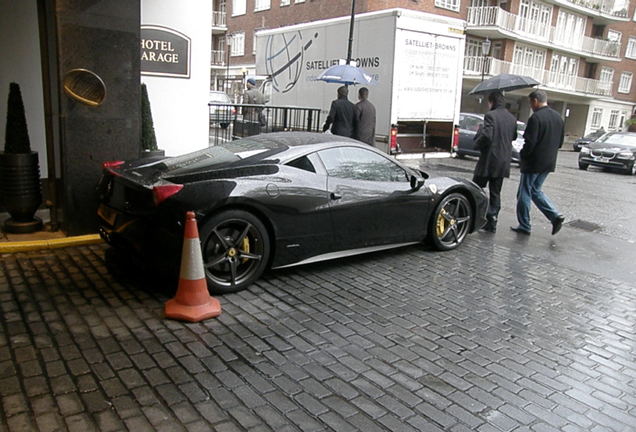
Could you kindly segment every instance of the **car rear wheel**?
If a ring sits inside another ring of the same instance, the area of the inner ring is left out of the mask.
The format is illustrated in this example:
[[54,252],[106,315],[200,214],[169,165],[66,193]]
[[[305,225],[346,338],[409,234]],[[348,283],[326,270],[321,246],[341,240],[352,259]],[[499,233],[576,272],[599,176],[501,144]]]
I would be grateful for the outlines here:
[[580,163],[579,161],[578,166],[580,170],[587,170],[589,165],[584,163]]
[[214,216],[206,222],[201,231],[203,259],[206,277],[210,291],[214,293],[227,293],[239,291],[244,289],[260,277],[267,265],[270,252],[270,240],[266,229],[262,222],[255,216],[248,212],[240,210],[228,210]]
[[473,210],[471,204],[465,196],[459,193],[453,193],[444,197],[437,206],[429,228],[429,237],[434,247],[440,250],[451,250],[461,245],[470,230],[473,214]]

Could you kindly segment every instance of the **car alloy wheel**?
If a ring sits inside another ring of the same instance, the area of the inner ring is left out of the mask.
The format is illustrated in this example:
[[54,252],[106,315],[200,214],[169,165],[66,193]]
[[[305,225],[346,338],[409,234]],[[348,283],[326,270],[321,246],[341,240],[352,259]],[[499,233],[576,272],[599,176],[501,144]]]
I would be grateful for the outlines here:
[[217,293],[226,293],[239,291],[244,289],[260,277],[268,263],[270,247],[267,231],[262,222],[252,214],[241,210],[229,210],[216,215],[206,222],[202,230],[203,245],[202,249],[206,278],[211,291]]
[[466,197],[459,193],[453,193],[443,198],[436,208],[430,227],[430,237],[434,246],[439,250],[450,250],[456,248],[463,242],[471,227],[472,215],[473,211],[470,203]]

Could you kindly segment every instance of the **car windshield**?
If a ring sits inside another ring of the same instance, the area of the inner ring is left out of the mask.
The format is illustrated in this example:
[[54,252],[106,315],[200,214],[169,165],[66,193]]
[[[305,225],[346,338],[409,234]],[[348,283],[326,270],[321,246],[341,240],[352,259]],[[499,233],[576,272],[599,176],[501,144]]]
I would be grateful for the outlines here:
[[227,94],[219,92],[212,92],[209,97],[209,101],[211,102],[220,103],[229,103],[231,102],[229,97]]
[[627,146],[632,147],[636,147],[636,134],[608,134],[596,141],[596,144],[611,145]]
[[585,136],[585,138],[590,139],[596,139],[602,136],[605,132],[604,130],[598,130],[593,132],[592,132]]

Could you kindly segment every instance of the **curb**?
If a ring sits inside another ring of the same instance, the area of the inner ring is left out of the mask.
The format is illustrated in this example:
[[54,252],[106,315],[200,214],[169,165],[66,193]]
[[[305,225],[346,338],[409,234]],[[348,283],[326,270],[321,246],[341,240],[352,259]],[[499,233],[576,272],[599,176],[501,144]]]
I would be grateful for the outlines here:
[[12,242],[0,243],[0,253],[12,253],[30,251],[45,249],[51,249],[83,245],[95,244],[104,242],[98,234],[93,234],[89,235],[78,236],[47,240],[27,241]]

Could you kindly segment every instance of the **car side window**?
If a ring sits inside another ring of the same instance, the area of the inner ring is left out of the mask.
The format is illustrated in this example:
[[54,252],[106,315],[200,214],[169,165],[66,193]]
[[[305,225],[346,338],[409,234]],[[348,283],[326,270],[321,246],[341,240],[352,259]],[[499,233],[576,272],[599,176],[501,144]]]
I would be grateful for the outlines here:
[[472,131],[477,131],[481,122],[479,119],[472,117],[466,117],[465,120],[465,129]]
[[307,156],[303,156],[303,157],[298,158],[287,163],[288,166],[291,166],[296,168],[314,173],[316,173],[316,170],[314,166]]
[[372,151],[359,148],[349,147],[338,147],[320,151],[318,153],[324,164],[329,176],[349,179],[370,181],[393,182],[408,182],[409,179],[405,170],[389,159]]

